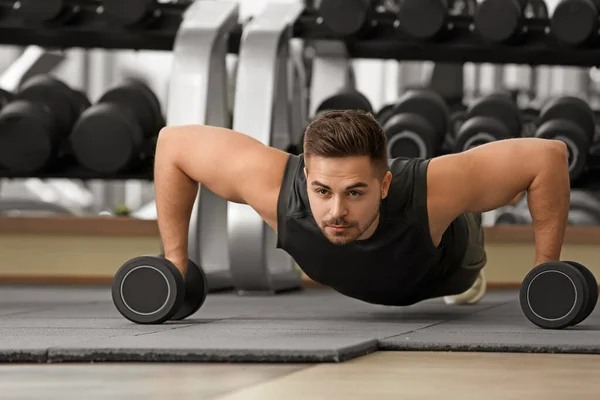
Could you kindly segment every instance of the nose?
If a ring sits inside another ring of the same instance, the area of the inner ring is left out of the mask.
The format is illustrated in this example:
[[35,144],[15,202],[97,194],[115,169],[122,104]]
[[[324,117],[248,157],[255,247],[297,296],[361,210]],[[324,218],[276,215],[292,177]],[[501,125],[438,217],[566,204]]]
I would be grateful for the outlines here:
[[339,197],[334,197],[332,201],[332,204],[330,212],[333,219],[335,219],[343,217],[347,215],[348,211],[343,200]]

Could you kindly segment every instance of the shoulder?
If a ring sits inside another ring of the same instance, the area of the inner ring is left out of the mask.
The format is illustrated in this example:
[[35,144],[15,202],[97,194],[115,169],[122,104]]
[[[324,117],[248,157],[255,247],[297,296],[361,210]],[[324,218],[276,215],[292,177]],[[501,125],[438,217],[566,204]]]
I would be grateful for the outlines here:
[[389,168],[392,176],[388,198],[388,204],[392,204],[395,209],[402,209],[416,202],[425,201],[427,193],[427,170],[429,165],[430,159],[405,158],[395,158],[388,161]]
[[278,199],[278,220],[284,217],[307,214],[310,210],[308,199],[308,194],[306,188],[306,178],[304,174],[304,154],[296,155],[290,154],[286,165],[281,184]]

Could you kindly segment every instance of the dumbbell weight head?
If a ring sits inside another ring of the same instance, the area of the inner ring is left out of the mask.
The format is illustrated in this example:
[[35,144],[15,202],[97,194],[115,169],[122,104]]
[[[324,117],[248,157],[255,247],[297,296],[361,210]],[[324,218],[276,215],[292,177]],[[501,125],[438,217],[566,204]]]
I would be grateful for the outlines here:
[[0,164],[12,171],[23,173],[36,173],[46,168],[59,158],[64,139],[69,135],[72,126],[81,111],[82,99],[77,100],[72,89],[62,82],[48,75],[36,75],[24,82],[15,96],[13,101],[7,104],[0,113]]
[[394,109],[395,103],[391,103],[384,106],[376,113],[375,117],[381,125],[394,113]]
[[418,39],[428,39],[436,37],[444,28],[446,24],[446,19],[449,12],[449,7],[448,0],[404,0],[399,3],[398,18],[399,24],[402,30],[412,37]]
[[50,22],[55,23],[63,23],[67,21],[77,13],[79,7],[71,5],[69,1],[61,0],[19,0],[12,9],[13,14],[30,23],[46,23]]
[[455,152],[462,152],[474,147],[491,142],[519,136],[521,132],[521,128],[522,124],[519,111],[515,103],[507,96],[503,94],[494,94],[478,99],[467,108],[466,119],[456,134],[455,147]]
[[131,259],[121,266],[115,275],[112,287],[112,299],[118,311],[127,319],[137,324],[160,324],[172,318],[181,308],[184,303],[186,286],[182,275],[173,263],[162,257],[148,256],[142,256]]
[[562,329],[571,325],[580,318],[586,308],[590,297],[588,284],[584,276],[576,267],[563,262],[548,262],[539,265],[531,270],[526,276],[521,286],[519,297],[521,308],[525,316],[534,324],[544,329]]
[[439,140],[438,135],[429,122],[421,116],[416,114],[396,114],[390,118],[383,127],[388,137],[387,152],[388,158],[396,158],[401,157],[426,159],[435,156],[436,149],[439,147]]
[[208,284],[206,275],[203,269],[189,259],[185,279],[185,297],[182,305],[172,318],[169,319],[174,320],[182,320],[192,315],[198,311],[204,303],[208,292]]
[[474,22],[475,28],[484,39],[493,42],[506,42],[515,37],[521,29],[521,24],[524,17],[524,10],[527,4],[527,0],[483,0],[478,5],[474,14]]
[[151,149],[147,149],[152,137],[156,137],[163,123],[158,101],[153,93],[146,85],[136,82],[129,83],[110,89],[99,99],[98,103],[86,110],[77,121],[74,126],[69,139],[74,154],[80,164],[91,170],[105,174],[113,174],[136,166]]
[[588,104],[584,101],[575,97],[567,96],[552,100],[546,103],[540,112],[539,122],[539,126],[535,134],[536,137],[540,138],[561,140],[566,144],[569,152],[569,172],[572,180],[577,179],[583,172],[586,166],[588,155],[595,131],[595,116]]
[[522,119],[520,111],[518,107],[509,94],[500,92],[485,96],[474,101],[467,109],[467,118],[478,116],[491,117],[499,121],[506,126],[511,137],[516,137],[520,135],[522,127]]
[[555,38],[560,42],[569,46],[578,46],[588,41],[598,30],[598,11],[597,4],[592,0],[562,0],[558,2],[550,19],[550,31]]
[[157,0],[129,0],[125,1],[119,0],[101,0],[102,6],[102,11],[105,18],[110,22],[116,25],[128,27],[138,25],[142,25],[146,22],[153,21],[158,15]]
[[335,38],[343,38],[358,34],[368,26],[368,20],[373,12],[374,0],[321,0],[319,5],[318,12],[324,24]]
[[588,295],[587,302],[585,307],[581,309],[580,313],[575,319],[570,326],[575,326],[583,321],[592,313],[595,308],[598,301],[598,284],[596,279],[590,270],[586,267],[576,262],[572,261],[563,261],[566,263],[578,269],[578,270],[584,277],[586,281],[588,290]]
[[393,110],[388,116],[387,120],[382,120],[382,126],[388,137],[388,157],[408,157],[429,158],[435,156],[443,142],[448,128],[449,110],[443,98],[435,92],[428,90],[415,90],[406,91],[398,100]]
[[323,100],[317,109],[317,115],[327,111],[340,110],[361,110],[367,112],[373,113],[372,105],[366,96],[360,92],[355,90],[347,90],[335,94]]

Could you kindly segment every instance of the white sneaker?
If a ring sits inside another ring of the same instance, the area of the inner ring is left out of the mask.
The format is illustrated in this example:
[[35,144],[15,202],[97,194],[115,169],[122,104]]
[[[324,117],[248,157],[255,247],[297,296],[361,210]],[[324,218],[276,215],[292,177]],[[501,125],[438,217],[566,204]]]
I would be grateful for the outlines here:
[[483,270],[481,270],[478,277],[474,283],[469,289],[464,292],[457,295],[444,296],[444,302],[448,305],[464,305],[468,304],[470,305],[478,303],[482,299],[486,292],[487,286],[487,282]]

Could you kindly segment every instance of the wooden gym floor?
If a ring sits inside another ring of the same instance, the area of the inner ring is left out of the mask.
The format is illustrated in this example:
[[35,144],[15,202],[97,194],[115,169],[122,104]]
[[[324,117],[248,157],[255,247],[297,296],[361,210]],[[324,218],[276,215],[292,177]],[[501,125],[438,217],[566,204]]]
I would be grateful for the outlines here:
[[120,399],[217,400],[374,399],[477,399],[553,400],[596,399],[600,390],[600,356],[590,355],[427,352],[378,352],[343,363],[331,364],[233,364],[210,363],[190,364],[13,364],[0,366],[0,391],[2,399]]

